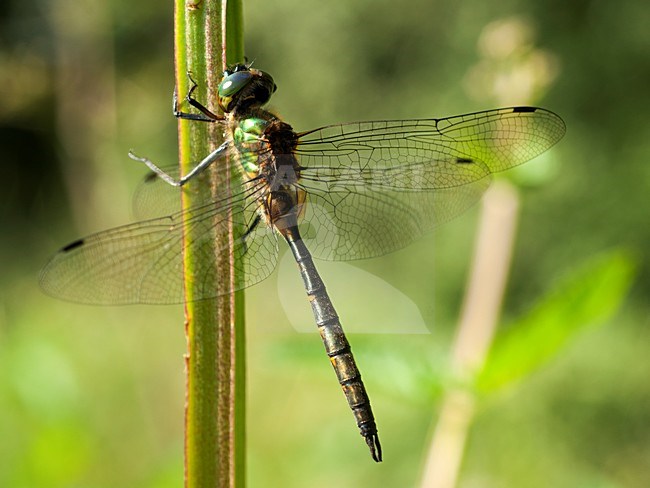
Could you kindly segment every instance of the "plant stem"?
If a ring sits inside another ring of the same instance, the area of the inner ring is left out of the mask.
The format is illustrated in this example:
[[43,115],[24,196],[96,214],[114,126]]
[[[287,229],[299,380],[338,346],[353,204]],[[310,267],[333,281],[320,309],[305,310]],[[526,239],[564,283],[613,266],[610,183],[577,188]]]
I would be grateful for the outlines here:
[[[191,208],[211,201],[217,191],[222,195],[230,191],[231,175],[225,170],[229,165],[216,162],[210,170],[189,182],[182,194],[182,205],[187,217],[184,232],[184,257],[186,334],[188,350],[186,356],[185,465],[185,488],[244,487],[245,461],[245,330],[243,316],[244,304],[242,292],[231,293],[235,282],[235,265],[232,251],[234,230],[229,210],[215,215],[212,223],[201,226],[187,224],[193,217]],[[175,0],[175,67],[178,98],[182,100],[189,90],[188,71],[199,85],[193,95],[214,110],[215,95],[224,69],[223,60],[234,62],[243,60],[241,1],[229,0],[226,10],[224,1],[206,0],[190,3],[183,0]],[[182,174],[187,173],[194,163],[216,148],[223,140],[223,125],[179,120],[179,155]],[[197,300],[205,286],[213,286],[219,295],[216,299]],[[228,33],[228,47],[225,57],[224,25]],[[212,234],[206,245],[205,232],[211,230]]]
[[475,398],[469,386],[474,376],[482,367],[493,340],[510,264],[517,220],[518,198],[515,188],[506,183],[496,183],[488,190],[483,199],[480,224],[470,279],[466,292],[457,334],[454,342],[451,369],[457,384],[445,393],[439,415],[439,419],[429,449],[420,486],[430,488],[454,488],[457,483],[468,433],[474,416]]

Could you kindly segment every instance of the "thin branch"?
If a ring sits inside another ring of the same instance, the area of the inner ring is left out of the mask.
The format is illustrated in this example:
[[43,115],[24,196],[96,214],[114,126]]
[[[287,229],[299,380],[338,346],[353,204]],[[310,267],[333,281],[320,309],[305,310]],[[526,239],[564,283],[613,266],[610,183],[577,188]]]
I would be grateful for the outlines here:
[[[184,241],[185,306],[187,343],[186,368],[187,380],[185,423],[185,487],[190,488],[231,487],[244,486],[245,460],[244,350],[243,293],[232,293],[236,280],[233,253],[233,224],[228,211],[214,217],[213,226],[204,226],[201,230],[211,227],[215,230],[210,243],[213,252],[206,253],[204,243],[200,252],[190,243],[199,242],[196,226],[185,226]],[[226,8],[222,1],[206,0],[189,3],[183,0],[175,0],[175,37],[176,87],[180,98],[189,91],[189,71],[199,85],[193,95],[209,105],[213,102],[224,67],[222,63],[225,47],[224,24],[231,31],[239,32],[228,37],[233,39],[225,56],[229,59],[242,58],[241,31],[241,3],[231,0]],[[186,174],[191,167],[223,142],[223,125],[179,120],[179,155],[182,174]],[[217,189],[221,195],[229,190],[231,178],[226,170],[230,165],[215,163],[210,168],[187,184],[182,194],[182,204],[188,219],[192,219],[191,208],[211,200]],[[219,295],[216,299],[197,300],[205,286],[213,286]],[[204,270],[218,269],[214,282],[207,284]]]
[[422,488],[452,488],[456,486],[468,433],[474,416],[475,400],[472,391],[466,388],[467,384],[482,366],[492,343],[507,279],[517,220],[518,197],[514,188],[506,183],[499,183],[490,188],[483,199],[480,225],[470,279],[465,298],[456,338],[454,342],[451,369],[457,385],[447,391],[443,400],[438,421],[429,450],[421,483]]

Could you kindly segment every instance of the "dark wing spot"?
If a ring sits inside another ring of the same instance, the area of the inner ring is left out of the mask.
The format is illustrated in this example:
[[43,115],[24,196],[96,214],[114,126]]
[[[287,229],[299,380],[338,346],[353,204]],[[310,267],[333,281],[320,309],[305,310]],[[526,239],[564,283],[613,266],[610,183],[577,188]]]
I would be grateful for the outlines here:
[[513,113],[522,113],[526,112],[531,113],[536,111],[537,109],[537,107],[514,107],[513,109]]
[[456,158],[456,163],[461,164],[469,164],[475,162],[470,158]]
[[158,176],[154,171],[147,173],[144,179],[145,183],[149,183],[158,179]]
[[69,244],[62,248],[61,252],[68,252],[84,244],[84,240],[83,239],[79,239],[79,240],[73,242]]

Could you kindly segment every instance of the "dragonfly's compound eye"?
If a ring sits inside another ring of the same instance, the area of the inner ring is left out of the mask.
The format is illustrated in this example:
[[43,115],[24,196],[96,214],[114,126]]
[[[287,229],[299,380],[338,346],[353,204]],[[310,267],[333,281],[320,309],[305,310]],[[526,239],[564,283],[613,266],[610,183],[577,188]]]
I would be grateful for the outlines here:
[[244,110],[253,107],[260,107],[268,102],[276,87],[272,77],[268,74],[259,70],[252,70],[245,66],[242,66],[226,72],[218,88],[218,102],[220,107],[225,113],[229,113],[235,110]]
[[218,87],[218,101],[219,105],[224,112],[230,112],[237,104],[237,100],[242,91],[251,83],[254,78],[254,74],[249,71],[238,71],[227,74]]
[[249,71],[239,71],[226,76],[220,84],[218,88],[219,97],[231,97],[243,89],[253,78],[253,74]]

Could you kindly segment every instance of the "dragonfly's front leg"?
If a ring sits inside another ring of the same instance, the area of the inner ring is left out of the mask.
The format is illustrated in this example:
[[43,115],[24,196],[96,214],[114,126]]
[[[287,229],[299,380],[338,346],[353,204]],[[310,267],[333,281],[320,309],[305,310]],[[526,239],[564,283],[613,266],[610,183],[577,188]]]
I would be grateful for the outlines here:
[[198,85],[191,76],[190,72],[188,71],[187,75],[192,84],[191,88],[185,97],[187,103],[201,112],[201,114],[193,114],[184,112],[180,110],[176,88],[174,89],[173,98],[173,113],[176,118],[205,122],[223,121],[224,117],[216,114],[211,111],[192,96],[193,93],[198,86]]
[[128,154],[130,158],[136,161],[142,162],[158,176],[172,186],[180,187],[207,168],[211,164],[222,156],[229,146],[229,142],[227,140],[197,164],[189,173],[177,180],[160,168],[148,158],[140,157],[136,155],[130,150]]

